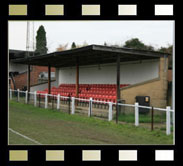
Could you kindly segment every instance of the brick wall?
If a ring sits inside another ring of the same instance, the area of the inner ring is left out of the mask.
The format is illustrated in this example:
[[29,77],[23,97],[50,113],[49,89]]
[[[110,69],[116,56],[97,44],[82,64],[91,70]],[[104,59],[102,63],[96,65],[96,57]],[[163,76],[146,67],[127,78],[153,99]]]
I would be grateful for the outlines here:
[[152,106],[159,107],[165,107],[167,104],[167,93],[168,83],[167,79],[168,73],[168,58],[160,58],[159,67],[159,78],[148,81],[134,85],[121,89],[121,99],[123,99],[129,104],[134,104],[135,102],[135,97],[138,96],[150,96],[151,104]]
[[[46,72],[48,71],[48,67],[42,66],[32,66],[31,74],[30,76],[31,80],[30,81],[30,85],[34,85],[38,83],[39,74],[42,72]],[[20,74],[14,77],[15,82],[16,86],[17,89],[21,89],[25,86],[27,86],[27,72]],[[55,68],[51,68],[51,72],[55,72]],[[11,83],[12,84],[12,80]],[[10,86],[12,87],[12,85]]]
[[23,73],[21,74],[20,74],[14,77],[15,84],[17,89],[21,89],[25,86],[27,86],[27,73]]
[[[31,73],[31,85],[33,85],[38,83],[39,74],[42,72],[47,72],[48,71],[48,67],[42,66],[33,66]],[[55,68],[51,68],[51,72],[55,72]]]

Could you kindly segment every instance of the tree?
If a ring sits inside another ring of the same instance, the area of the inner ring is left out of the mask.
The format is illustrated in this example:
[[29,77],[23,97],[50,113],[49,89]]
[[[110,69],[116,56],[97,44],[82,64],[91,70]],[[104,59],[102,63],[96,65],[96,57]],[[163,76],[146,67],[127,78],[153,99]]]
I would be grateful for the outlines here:
[[168,60],[169,64],[168,64],[170,69],[171,67],[172,69],[172,57],[173,45],[168,45],[168,47],[162,47],[159,49],[157,50],[160,52],[170,54],[170,56],[168,56]]
[[36,49],[35,51],[36,55],[46,54],[48,50],[47,45],[46,34],[46,30],[45,32],[44,26],[41,25],[38,30],[37,32],[36,41]]
[[76,48],[84,47],[88,45],[89,44],[85,41],[84,40],[83,44],[79,45],[78,43],[76,46]]
[[157,50],[160,52],[171,54],[172,54],[173,48],[173,46],[172,45],[168,45],[168,47],[162,47],[159,49]]
[[104,42],[104,46],[108,46],[106,42]]
[[68,44],[67,42],[67,44],[63,45],[65,44],[60,44],[56,50],[57,51],[62,51],[67,50]]
[[72,49],[76,48],[76,45],[74,41],[71,46],[71,50]]
[[131,48],[135,49],[144,50],[154,51],[154,47],[152,46],[146,45],[141,41],[137,38],[133,38],[131,39],[126,41],[124,46],[123,47]]

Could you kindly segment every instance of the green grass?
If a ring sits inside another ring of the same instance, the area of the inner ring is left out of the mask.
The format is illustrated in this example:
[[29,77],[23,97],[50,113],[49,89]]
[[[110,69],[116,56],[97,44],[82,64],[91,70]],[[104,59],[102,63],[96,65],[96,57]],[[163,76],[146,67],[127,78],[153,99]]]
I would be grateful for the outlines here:
[[[134,123],[135,121],[135,115],[131,113],[132,114],[120,114],[119,117],[119,121],[121,121],[129,123]],[[139,117],[139,122],[142,123],[151,123],[151,116],[150,114],[144,115],[145,114],[140,114]],[[165,123],[166,121],[166,115],[164,114],[160,115],[156,114],[158,115],[154,115],[154,123]]]
[[[173,144],[173,136],[171,135],[167,136],[164,131],[158,130],[152,132],[146,128],[140,127],[136,127],[131,124],[117,124],[114,122],[109,122],[101,119],[97,119],[93,117],[90,118],[85,116],[77,115],[79,114],[71,115],[55,110],[39,108],[33,106],[10,101],[9,110],[9,127],[18,132],[43,144]],[[26,144],[24,145],[34,144],[27,140],[22,137],[15,134],[10,131],[9,134],[9,144]]]
[[9,134],[9,138],[11,138],[11,144],[15,144],[19,143],[27,145],[32,144],[32,142],[14,133],[13,134],[10,130]]

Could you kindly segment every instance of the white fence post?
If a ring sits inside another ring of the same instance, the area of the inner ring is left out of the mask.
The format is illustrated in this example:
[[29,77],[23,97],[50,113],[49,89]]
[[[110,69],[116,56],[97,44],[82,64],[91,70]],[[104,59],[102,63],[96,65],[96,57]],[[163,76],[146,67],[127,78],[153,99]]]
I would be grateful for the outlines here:
[[20,96],[20,92],[19,91],[21,90],[17,89],[17,100],[19,103]]
[[37,102],[37,92],[35,90],[34,95],[34,105],[36,108]]
[[12,90],[10,88],[10,100],[12,100]]
[[172,134],[171,133],[170,126],[171,128],[170,121],[170,106],[167,106],[166,109],[166,134],[168,135]]
[[75,112],[75,97],[72,97],[72,109],[71,114],[74,114]]
[[173,115],[172,119],[173,117],[173,131],[175,134],[175,110],[174,109],[172,113]]
[[25,102],[27,105],[28,101],[28,91],[26,89],[25,96]]
[[135,126],[139,126],[139,106],[138,108],[139,104],[137,103],[135,103]]
[[48,94],[45,94],[45,109],[47,109],[48,105]]
[[111,121],[112,119],[112,102],[109,102],[109,108],[108,121]]
[[57,97],[57,108],[59,111],[60,107],[60,94],[58,94]]
[[88,116],[91,117],[92,113],[92,98],[90,98],[89,101],[89,105]]

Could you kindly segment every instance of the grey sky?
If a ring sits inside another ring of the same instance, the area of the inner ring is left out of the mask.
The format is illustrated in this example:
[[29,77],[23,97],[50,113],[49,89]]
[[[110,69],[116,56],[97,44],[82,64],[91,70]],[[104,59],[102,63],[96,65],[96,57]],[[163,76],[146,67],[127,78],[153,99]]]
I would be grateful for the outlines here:
[[[34,33],[36,37],[36,32],[39,26],[42,25],[45,27],[47,39],[47,45],[50,53],[51,52],[55,51],[59,44],[64,44],[68,43],[68,49],[73,41],[77,44],[83,44],[85,41],[89,44],[102,44],[103,46],[104,42],[111,44],[123,44],[126,40],[137,37],[146,44],[153,45],[156,49],[162,46],[166,46],[173,43],[173,21],[35,21],[34,24]],[[9,49],[15,49],[26,50],[26,29],[27,21],[9,21]],[[30,21],[30,46],[32,50],[33,36],[33,23]]]

